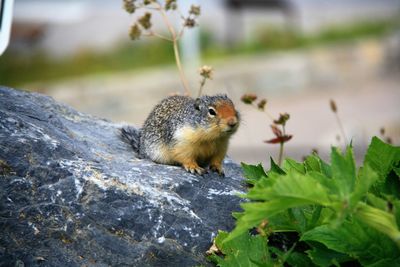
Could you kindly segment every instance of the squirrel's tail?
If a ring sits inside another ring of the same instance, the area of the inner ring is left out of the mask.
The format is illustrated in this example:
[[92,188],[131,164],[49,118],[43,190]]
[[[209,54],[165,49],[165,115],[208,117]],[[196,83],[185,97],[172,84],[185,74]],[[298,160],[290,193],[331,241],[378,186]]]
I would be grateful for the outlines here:
[[125,126],[120,129],[121,138],[126,142],[131,145],[134,151],[139,154],[140,134],[140,129],[135,128],[131,126]]

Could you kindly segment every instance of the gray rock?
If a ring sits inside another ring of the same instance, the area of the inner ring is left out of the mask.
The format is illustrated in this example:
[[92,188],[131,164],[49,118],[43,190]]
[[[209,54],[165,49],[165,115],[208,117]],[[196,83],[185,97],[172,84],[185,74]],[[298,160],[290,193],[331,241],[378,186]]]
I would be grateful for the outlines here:
[[190,174],[179,167],[156,164],[147,160],[135,158],[130,146],[119,139],[118,130],[121,125],[80,113],[45,96],[0,87],[0,266],[15,266],[181,266],[208,265],[205,254],[218,230],[231,230],[235,224],[230,212],[239,210],[239,198],[235,195],[243,190],[240,166],[228,160],[224,160],[226,177],[222,178],[215,174],[207,174],[203,177]]

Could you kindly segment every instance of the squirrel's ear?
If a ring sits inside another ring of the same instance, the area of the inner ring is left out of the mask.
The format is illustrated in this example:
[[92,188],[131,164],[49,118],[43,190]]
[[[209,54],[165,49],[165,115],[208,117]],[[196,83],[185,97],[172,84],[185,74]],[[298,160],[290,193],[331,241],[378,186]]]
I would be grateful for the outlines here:
[[195,101],[194,106],[196,110],[200,110],[201,108],[201,99],[200,98],[196,98]]

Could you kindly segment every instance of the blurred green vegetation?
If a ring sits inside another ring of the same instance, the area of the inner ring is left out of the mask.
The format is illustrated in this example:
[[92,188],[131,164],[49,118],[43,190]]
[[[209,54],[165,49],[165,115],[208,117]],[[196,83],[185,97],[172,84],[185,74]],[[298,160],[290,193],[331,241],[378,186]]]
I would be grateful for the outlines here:
[[202,40],[208,41],[202,43],[202,48],[206,57],[219,57],[223,55],[241,54],[245,53],[249,54],[261,52],[269,52],[312,47],[327,44],[332,44],[352,41],[369,37],[380,37],[399,27],[399,21],[397,20],[371,21],[357,22],[357,23],[326,28],[315,34],[306,35],[298,32],[285,29],[281,27],[271,26],[260,28],[257,33],[257,38],[253,39],[246,43],[239,44],[228,49],[221,47],[216,47],[211,40],[211,37],[204,34]]
[[[17,87],[27,83],[52,81],[97,73],[107,73],[126,70],[139,70],[148,67],[165,64],[174,64],[174,57],[171,43],[160,40],[154,39],[149,42],[132,42],[120,45],[112,51],[105,53],[94,52],[90,50],[84,50],[71,57],[57,60],[46,55],[43,50],[32,54],[18,54],[9,50],[0,58],[0,84],[13,87]],[[241,54],[246,54],[303,48],[319,45],[347,41],[365,37],[380,37],[397,26],[397,22],[391,21],[376,21],[374,22],[365,22],[326,29],[314,35],[305,35],[271,26],[259,29],[256,39],[227,48],[222,44],[218,44],[209,33],[203,32],[201,36],[201,46],[204,59],[208,60]]]
[[14,53],[9,50],[0,58],[0,84],[8,86],[15,87],[31,82],[38,82],[51,81],[97,73],[106,73],[132,69],[136,69],[163,64],[169,64],[174,62],[174,57],[171,43],[164,41],[157,41],[144,44],[133,42],[119,46],[113,51],[106,53],[98,53],[88,50],[84,50],[71,57],[60,59],[55,59],[48,56],[42,51],[29,55],[23,55]]

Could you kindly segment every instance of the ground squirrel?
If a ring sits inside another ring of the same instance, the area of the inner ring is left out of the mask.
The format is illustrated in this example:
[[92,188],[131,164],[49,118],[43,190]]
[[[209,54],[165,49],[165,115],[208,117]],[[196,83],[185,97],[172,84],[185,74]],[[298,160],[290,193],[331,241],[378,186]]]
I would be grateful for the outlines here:
[[225,95],[217,95],[213,96],[203,96],[196,99],[186,96],[171,96],[166,98],[156,105],[146,120],[142,128],[138,130],[132,127],[125,127],[121,129],[121,134],[124,140],[128,141],[139,155],[143,157],[148,158],[158,163],[172,165],[181,165],[189,172],[194,173],[203,174],[208,166],[211,170],[223,175],[222,163],[227,151],[229,139],[236,131],[239,125],[240,119],[239,114],[236,110],[232,101]]

